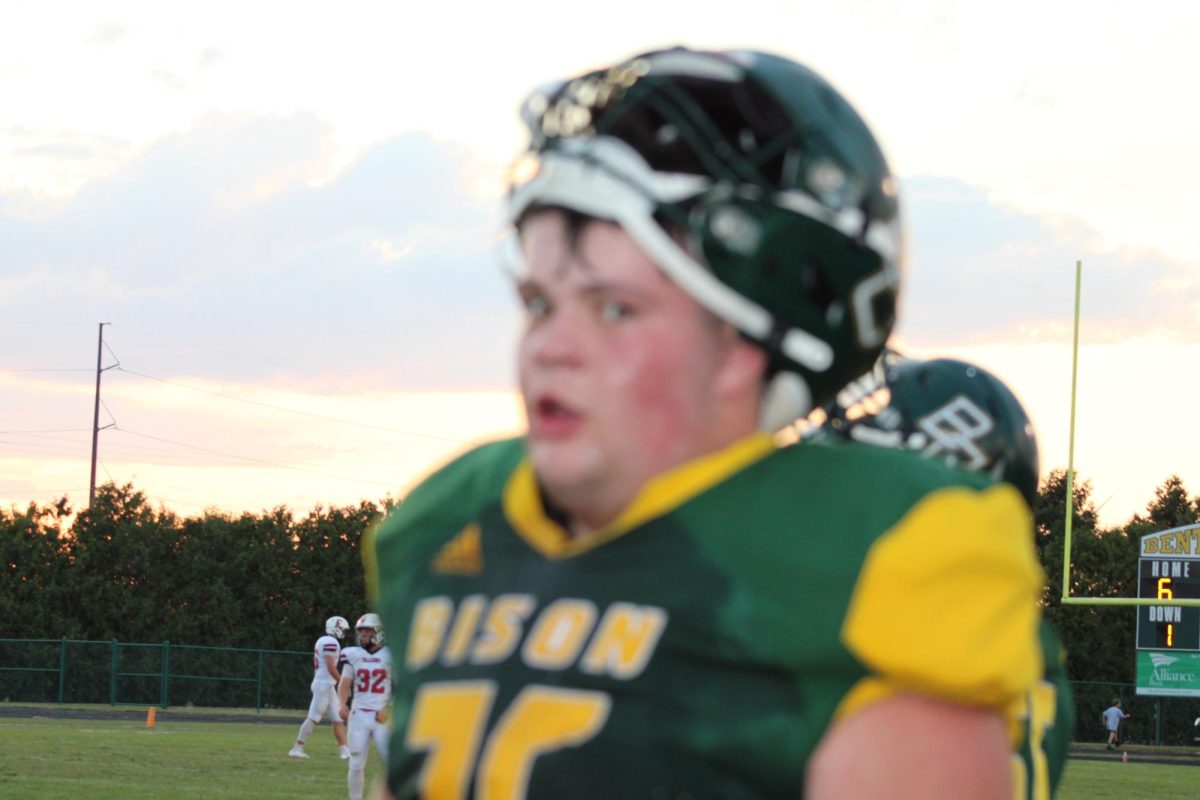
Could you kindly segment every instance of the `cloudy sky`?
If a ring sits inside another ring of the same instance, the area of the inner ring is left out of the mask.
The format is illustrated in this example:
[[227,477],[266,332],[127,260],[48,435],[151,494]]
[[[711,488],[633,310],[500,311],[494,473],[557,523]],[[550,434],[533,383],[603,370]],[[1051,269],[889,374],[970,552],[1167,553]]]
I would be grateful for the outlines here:
[[104,322],[98,480],[128,482],[179,513],[341,504],[398,495],[418,476],[471,443],[520,429],[521,415],[511,392],[517,311],[497,264],[499,174],[522,144],[515,110],[533,86],[655,46],[752,47],[788,54],[825,74],[859,106],[886,146],[907,202],[911,262],[897,342],[912,353],[972,358],[1008,380],[1028,405],[1040,432],[1044,470],[1067,465],[1074,265],[1085,264],[1075,462],[1110,525],[1139,512],[1170,473],[1200,492],[1200,442],[1191,411],[1200,389],[1200,156],[1195,141],[1200,125],[1200,5],[1182,2],[1036,2],[1007,3],[750,0],[711,13],[693,3],[616,1],[567,13],[560,2],[445,4],[266,2],[10,2],[0,25],[0,459],[0,504],[87,499],[99,325]]

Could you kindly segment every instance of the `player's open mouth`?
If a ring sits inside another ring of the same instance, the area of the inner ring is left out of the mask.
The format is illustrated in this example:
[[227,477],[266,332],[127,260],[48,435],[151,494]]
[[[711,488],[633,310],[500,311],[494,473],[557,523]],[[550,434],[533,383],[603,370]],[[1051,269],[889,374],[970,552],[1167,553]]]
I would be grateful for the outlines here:
[[552,395],[542,395],[535,401],[531,423],[532,432],[535,436],[544,437],[555,437],[572,433],[582,420],[582,415],[565,405]]

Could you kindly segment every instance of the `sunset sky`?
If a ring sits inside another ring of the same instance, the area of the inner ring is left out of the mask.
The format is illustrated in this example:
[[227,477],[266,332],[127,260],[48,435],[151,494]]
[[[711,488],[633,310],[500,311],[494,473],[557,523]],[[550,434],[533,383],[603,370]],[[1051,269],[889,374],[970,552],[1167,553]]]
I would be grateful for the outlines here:
[[521,429],[511,350],[519,324],[512,292],[496,263],[500,175],[523,141],[515,110],[525,93],[540,84],[656,46],[749,47],[790,55],[823,73],[859,107],[885,145],[906,202],[910,260],[896,343],[911,354],[965,357],[990,368],[1014,386],[1039,427],[1043,473],[1067,463],[1074,264],[1085,265],[1075,462],[1109,525],[1142,511],[1166,476],[1179,474],[1192,494],[1200,492],[1200,438],[1192,412],[1200,392],[1200,83],[1200,4],[1084,2],[797,2],[750,0],[712,13],[693,3],[616,1],[565,13],[561,3],[444,4],[269,2],[25,2],[7,2],[0,34],[0,499],[3,506],[68,497],[86,504],[99,324],[104,322],[99,481],[127,482],[182,514],[353,503],[401,495],[416,478],[470,444]]

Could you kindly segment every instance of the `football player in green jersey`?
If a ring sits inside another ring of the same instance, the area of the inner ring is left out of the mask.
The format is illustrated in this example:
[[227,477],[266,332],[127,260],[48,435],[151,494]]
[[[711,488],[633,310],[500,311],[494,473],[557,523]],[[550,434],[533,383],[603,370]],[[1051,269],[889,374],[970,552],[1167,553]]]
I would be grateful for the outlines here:
[[757,52],[700,52],[679,48],[648,53],[535,92],[524,106],[531,146],[512,169],[507,211],[516,233],[514,280],[528,319],[518,347],[519,380],[529,424],[525,437],[481,446],[444,467],[406,497],[365,548],[379,612],[398,647],[388,786],[396,798],[903,798],[1012,796],[1004,710],[1032,687],[1039,672],[1036,601],[1042,580],[1028,535],[1029,511],[1013,487],[887,448],[776,447],[772,432],[824,403],[879,356],[893,324],[902,253],[897,188],[877,143],[857,113],[828,82],[788,59]]
[[[866,443],[908,450],[1015,485],[1031,508],[1036,501],[1039,470],[1038,447],[1033,424],[1017,397],[1001,380],[980,366],[953,359],[913,360],[888,351],[873,373],[853,387],[849,404],[836,407],[827,424],[808,437],[817,439],[828,433]],[[1039,630],[1044,662],[1043,676],[1036,686],[1012,709],[1012,718],[1021,731],[1021,744],[1012,757],[1016,800],[1045,800],[1053,795],[1063,772],[1074,729],[1074,705],[1065,665],[1066,654],[1054,630],[1044,620]],[[882,409],[871,408],[866,396],[856,403],[854,395],[870,395],[873,388],[887,389]],[[867,412],[852,418],[851,409]]]

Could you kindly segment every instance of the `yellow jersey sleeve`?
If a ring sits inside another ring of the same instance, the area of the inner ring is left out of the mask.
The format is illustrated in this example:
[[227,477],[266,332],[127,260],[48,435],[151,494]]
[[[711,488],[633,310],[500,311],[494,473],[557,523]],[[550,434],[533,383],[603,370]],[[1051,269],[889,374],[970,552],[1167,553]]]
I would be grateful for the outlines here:
[[1036,682],[1041,670],[1037,602],[1045,578],[1034,553],[1030,512],[1017,491],[1005,483],[980,491],[959,487],[937,490],[921,500],[899,522],[872,545],[857,580],[842,630],[842,641],[872,673],[848,694],[835,714],[839,718],[896,692],[911,692],[974,706],[1004,709]]

